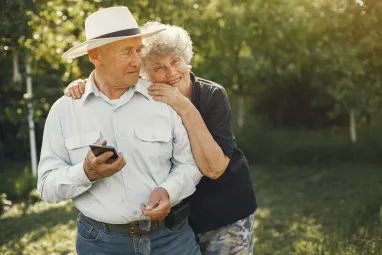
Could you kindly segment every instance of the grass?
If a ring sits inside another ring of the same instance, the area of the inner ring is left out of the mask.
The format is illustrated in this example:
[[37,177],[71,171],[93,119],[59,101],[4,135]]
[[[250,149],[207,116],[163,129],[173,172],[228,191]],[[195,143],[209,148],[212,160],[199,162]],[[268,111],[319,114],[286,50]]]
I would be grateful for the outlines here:
[[[268,255],[275,255],[314,254],[321,255],[334,254],[345,255],[382,254],[382,232],[380,223],[382,200],[382,172],[379,167],[369,166],[347,166],[343,165],[335,167],[286,167],[278,166],[253,168],[253,178],[260,206],[256,213],[255,220],[255,254]],[[55,205],[49,205],[41,201],[34,204],[19,203],[7,210],[0,218],[0,254],[8,255],[31,254],[37,255],[50,254],[75,254],[75,245],[76,211],[69,202],[62,203]]]
[[70,202],[64,202],[59,204],[53,205],[41,201],[32,205],[23,203],[15,205],[3,215],[0,220],[0,254],[5,255],[24,255],[67,254],[75,254],[75,238],[76,218],[77,212],[72,206]]
[[255,254],[270,255],[285,254],[289,255],[296,254],[315,254],[319,255],[334,254],[345,255],[382,254],[382,234],[380,218],[380,207],[382,203],[382,172],[380,167],[366,166],[343,166],[337,167],[271,167],[255,168],[253,177],[260,206],[256,214],[255,231]]

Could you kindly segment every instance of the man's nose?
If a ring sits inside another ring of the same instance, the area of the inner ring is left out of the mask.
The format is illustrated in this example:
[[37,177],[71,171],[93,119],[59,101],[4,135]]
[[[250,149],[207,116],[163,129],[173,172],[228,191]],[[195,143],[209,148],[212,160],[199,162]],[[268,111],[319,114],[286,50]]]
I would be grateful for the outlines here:
[[140,56],[140,55],[135,49],[132,54],[131,62],[130,64],[136,67],[140,67],[142,63]]

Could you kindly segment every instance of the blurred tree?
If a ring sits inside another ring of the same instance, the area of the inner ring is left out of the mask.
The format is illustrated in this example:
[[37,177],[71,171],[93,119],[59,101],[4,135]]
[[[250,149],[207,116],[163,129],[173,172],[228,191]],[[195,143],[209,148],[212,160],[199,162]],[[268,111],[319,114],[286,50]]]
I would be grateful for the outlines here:
[[[344,114],[352,116],[351,129],[355,135],[355,120],[361,121],[361,115],[368,116],[367,120],[371,123],[372,117],[380,112],[381,94],[379,90],[381,79],[382,40],[380,31],[382,10],[382,4],[374,0],[355,1],[343,0],[295,0],[291,1],[275,0],[271,1],[263,0],[213,0],[209,1],[195,0],[131,0],[128,5],[140,24],[153,20],[184,26],[193,39],[195,56],[192,65],[196,75],[213,80],[225,86],[228,92],[237,98],[237,125],[242,127],[246,118],[264,119],[270,126],[280,128],[304,128],[311,129],[342,125],[347,125],[349,118],[344,119]],[[27,105],[29,98],[24,98],[25,60],[28,53],[32,61],[32,72],[34,84],[34,96],[33,101],[38,140],[40,141],[45,118],[53,102],[62,95],[62,89],[72,80],[86,77],[93,67],[85,56],[67,64],[61,57],[62,53],[72,46],[84,40],[83,26],[85,18],[97,9],[117,5],[127,5],[125,0],[99,0],[91,2],[61,0],[29,1],[17,1],[5,0],[0,2],[0,105],[2,110],[0,114],[0,158],[25,158],[29,149],[27,137]],[[255,112],[245,113],[247,99],[252,99]]]
[[250,48],[253,38],[250,27],[257,25],[257,19],[253,9],[258,5],[260,1],[254,1],[244,0],[240,1],[224,0],[213,0],[202,7],[203,11],[197,19],[201,26],[190,31],[194,35],[196,48],[196,52],[194,64],[199,73],[204,74],[205,78],[213,80],[223,85],[229,90],[234,91],[238,99],[238,115],[237,123],[239,128],[243,128],[245,117],[245,94],[248,93],[249,87],[254,85],[257,81],[253,80],[254,72],[254,59],[251,53]]
[[320,61],[313,74],[315,84],[326,89],[330,95],[335,99],[336,107],[331,113],[332,117],[344,112],[349,112],[349,123],[350,135],[352,142],[356,142],[357,137],[356,132],[356,119],[360,117],[361,113],[369,116],[381,110],[380,73],[381,65],[382,41],[380,29],[381,21],[382,4],[374,1],[347,1],[340,4],[333,5],[332,1],[321,7],[325,9],[326,20],[324,20],[325,30],[328,40],[323,44]]
[[[0,103],[2,111],[0,111],[0,165],[4,161],[5,157],[11,155],[15,152],[19,146],[21,155],[23,154],[22,129],[18,128],[18,124],[25,121],[23,114],[23,107],[19,100],[23,95],[22,81],[23,63],[26,61],[23,58],[25,48],[22,46],[26,39],[31,36],[31,29],[27,24],[31,17],[25,14],[27,10],[34,10],[35,4],[30,1],[17,1],[5,0],[0,2],[0,23],[1,27],[0,42]],[[7,140],[10,145],[5,152],[4,144]],[[14,143],[10,143],[11,140],[15,140]]]

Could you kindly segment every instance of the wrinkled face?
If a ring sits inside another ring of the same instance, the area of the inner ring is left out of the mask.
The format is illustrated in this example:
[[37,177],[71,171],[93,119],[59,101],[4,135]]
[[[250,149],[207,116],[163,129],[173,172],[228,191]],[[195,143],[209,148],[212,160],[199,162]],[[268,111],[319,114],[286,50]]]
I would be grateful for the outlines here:
[[178,88],[183,95],[186,95],[188,89],[191,83],[190,76],[190,71],[184,58],[176,55],[172,56],[168,55],[157,56],[152,59],[150,65],[147,69],[149,70],[149,80],[154,83],[165,83]]
[[141,64],[141,50],[143,46],[141,38],[131,38],[119,41],[118,41],[97,49],[99,61],[98,62],[98,66],[96,65],[97,70],[102,76],[109,86],[116,88],[126,88],[137,83],[138,81]]

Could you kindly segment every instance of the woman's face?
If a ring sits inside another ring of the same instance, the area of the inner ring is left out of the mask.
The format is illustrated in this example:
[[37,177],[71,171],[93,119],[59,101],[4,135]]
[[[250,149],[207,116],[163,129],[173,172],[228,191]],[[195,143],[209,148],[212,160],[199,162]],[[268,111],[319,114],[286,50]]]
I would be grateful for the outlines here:
[[149,72],[149,78],[150,82],[155,83],[165,83],[178,88],[181,93],[186,96],[188,89],[191,84],[190,75],[190,71],[188,67],[186,62],[183,57],[175,55],[176,56],[162,55],[163,56],[154,57],[151,61],[150,67],[148,68]]

